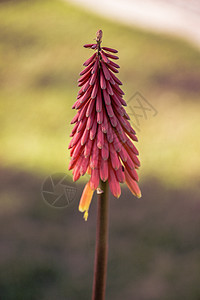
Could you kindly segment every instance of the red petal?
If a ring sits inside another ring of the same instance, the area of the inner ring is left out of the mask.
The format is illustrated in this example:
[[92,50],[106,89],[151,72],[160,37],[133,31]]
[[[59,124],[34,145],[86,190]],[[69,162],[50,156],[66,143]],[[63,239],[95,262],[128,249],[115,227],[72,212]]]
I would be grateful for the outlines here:
[[117,198],[119,198],[121,194],[121,189],[118,181],[117,180],[116,176],[114,171],[110,165],[109,163],[109,175],[108,180],[110,189],[113,195]]
[[115,133],[114,131],[113,134],[113,145],[114,147],[117,152],[121,151],[122,146],[116,134]]
[[114,95],[113,90],[108,80],[107,82],[107,90],[110,96],[111,95],[112,97],[113,93]]
[[82,176],[86,173],[89,163],[89,157],[85,158],[85,156],[82,160],[80,168],[80,175]]
[[92,169],[91,172],[90,186],[92,190],[96,190],[99,184],[99,169],[95,168],[97,169]]
[[113,117],[110,117],[110,121],[113,127],[116,127],[117,123],[117,120],[114,114]]
[[97,79],[96,81],[93,88],[91,96],[92,100],[93,99],[96,97],[98,90],[99,86],[99,82]]
[[103,92],[104,102],[108,105],[112,104],[111,103],[110,97],[106,90],[104,88]]
[[81,145],[84,145],[87,141],[89,137],[89,132],[91,131],[87,130],[87,127],[84,131],[84,132],[81,139]]
[[91,77],[89,84],[92,85],[94,84],[97,77],[98,70],[96,70],[96,71]]
[[105,133],[107,133],[108,129],[108,119],[104,111],[104,119],[102,125],[102,131]]
[[100,83],[101,89],[105,89],[106,87],[106,81],[104,77],[102,69],[100,71]]
[[137,183],[131,178],[126,169],[125,168],[124,174],[125,172],[125,177],[126,183],[128,187],[133,194],[134,195],[139,198],[141,197],[141,192]]
[[98,125],[97,140],[97,147],[100,149],[102,149],[104,142],[104,134],[101,129],[101,125]]
[[117,153],[114,148],[112,144],[109,144],[110,157],[112,168],[113,166],[113,169],[117,170],[120,166],[121,164],[118,157]]
[[87,71],[88,73],[88,69],[89,71],[92,67],[94,63],[94,61],[90,63],[84,70],[80,72],[80,76],[84,75]]
[[82,47],[89,48],[90,48],[95,45],[96,47],[96,44],[86,44]]
[[112,53],[118,53],[118,51],[114,49],[107,47],[102,47],[102,49],[108,51]]
[[92,141],[95,137],[97,129],[97,124],[96,117],[95,115],[94,121],[92,127],[90,131],[90,138]]
[[102,158],[105,160],[107,160],[109,156],[109,150],[108,141],[107,143],[106,139],[104,139],[104,143],[103,147],[101,151]]
[[99,58],[97,56],[97,58],[91,72],[92,74],[96,73],[96,72],[98,69],[99,62]]
[[112,143],[113,141],[113,130],[109,122],[108,124],[107,139],[109,143]]
[[91,114],[92,115],[89,115],[87,122],[86,127],[88,130],[91,129],[92,126],[94,121],[95,115],[95,110],[93,110]]
[[91,115],[92,112],[94,107],[95,102],[94,99],[91,99],[89,102],[88,107],[86,112],[86,116],[87,118],[90,114]]
[[108,57],[112,59],[117,59],[115,60],[119,59],[119,57],[115,55],[113,55],[109,53],[104,52],[104,54]]
[[121,183],[123,183],[125,180],[125,175],[122,167],[123,166],[119,167],[119,169],[115,171],[115,173],[117,180]]
[[109,63],[109,61],[107,57],[106,56],[103,51],[100,51],[102,58],[106,63]]
[[96,100],[96,112],[100,112],[102,109],[102,101],[101,90],[99,87]]
[[104,75],[107,81],[108,80],[109,80],[111,76],[110,73],[110,72],[107,68],[104,62],[102,61],[101,60],[101,64],[103,71]]
[[83,65],[86,66],[87,66],[93,61],[97,54],[95,52],[88,60],[87,59]]
[[103,120],[103,110],[99,112],[97,112],[97,122],[98,124],[102,124]]
[[93,141],[89,139],[86,144],[84,150],[84,156],[87,157],[90,155],[93,144]]
[[70,135],[70,137],[74,136],[74,135],[76,132],[77,128],[79,124],[80,123],[76,123],[74,126]]
[[114,115],[114,113],[111,105],[105,105],[106,107],[107,113],[109,117],[113,117]]
[[80,115],[79,111],[74,117],[71,122],[71,124],[73,124],[77,122],[78,121],[79,113]]
[[97,142],[95,140],[94,142],[92,152],[90,163],[90,167],[93,169],[98,167],[99,161],[99,156],[100,152],[97,146]]
[[103,159],[101,159],[100,172],[100,174],[101,180],[105,182],[108,178],[108,161]]
[[[122,83],[110,70],[109,72],[112,78],[118,85],[122,85]],[[112,84],[112,83],[111,82],[111,84]]]

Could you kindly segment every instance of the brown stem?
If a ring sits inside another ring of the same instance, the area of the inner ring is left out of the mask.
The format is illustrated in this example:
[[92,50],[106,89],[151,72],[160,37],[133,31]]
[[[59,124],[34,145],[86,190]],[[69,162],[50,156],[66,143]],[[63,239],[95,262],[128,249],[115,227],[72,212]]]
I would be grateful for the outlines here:
[[96,239],[96,243],[95,258],[94,267],[93,290],[92,300],[104,300],[105,298],[106,283],[107,267],[108,245],[108,189],[108,182],[104,182],[100,181],[100,189],[104,192],[98,195],[98,205],[97,220]]

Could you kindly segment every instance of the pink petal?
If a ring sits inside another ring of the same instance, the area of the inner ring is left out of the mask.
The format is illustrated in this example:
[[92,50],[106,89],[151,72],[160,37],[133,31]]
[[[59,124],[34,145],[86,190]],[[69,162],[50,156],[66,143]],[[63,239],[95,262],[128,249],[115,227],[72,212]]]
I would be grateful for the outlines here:
[[83,65],[86,66],[87,66],[93,61],[97,54],[95,52],[88,60],[87,59]]
[[114,95],[113,90],[108,80],[107,82],[107,90],[110,96],[111,95],[112,97],[113,93]]
[[84,145],[87,141],[89,137],[89,132],[91,131],[87,130],[87,127],[84,131],[84,132],[81,139],[81,145]]
[[102,109],[102,101],[101,90],[99,87],[96,100],[96,112],[100,112]]
[[94,87],[90,86],[82,97],[79,99],[80,103],[84,103],[85,102],[90,98],[92,90],[92,88]]
[[114,115],[114,113],[111,105],[105,105],[106,107],[107,113],[109,117],[113,117]]
[[91,96],[92,100],[93,99],[96,97],[99,87],[99,82],[97,79],[96,81],[93,88]]
[[99,184],[99,169],[95,168],[97,169],[92,169],[91,173],[90,186],[92,190],[96,190]]
[[105,89],[106,87],[106,81],[104,77],[102,69],[100,71],[100,83],[101,89]]
[[112,144],[109,144],[110,157],[112,168],[113,166],[113,169],[117,170],[120,166],[121,164],[118,157],[117,153],[114,148]]
[[87,122],[86,127],[88,130],[91,129],[92,126],[94,121],[95,115],[95,110],[93,110],[91,114],[89,116]]
[[89,78],[90,76],[91,78],[91,70],[90,68],[87,72],[78,79],[78,83],[84,81],[84,80]]
[[110,121],[113,127],[116,127],[117,123],[117,120],[115,115],[112,116],[114,117],[110,117]]
[[125,180],[125,176],[122,165],[120,168],[119,166],[119,169],[115,171],[115,173],[117,180],[121,183],[123,183]]
[[89,157],[86,158],[85,156],[82,160],[80,168],[80,175],[83,176],[86,172],[89,165]]
[[84,70],[80,72],[80,76],[84,75],[86,73],[91,69],[94,64],[94,61],[90,63]]
[[83,119],[79,122],[79,124],[77,129],[77,133],[82,132],[85,128],[86,123],[87,119],[85,118]]
[[122,83],[110,70],[109,72],[112,78],[118,85],[122,85]]
[[112,71],[116,73],[119,73],[119,70],[115,69],[116,68],[112,66],[110,62],[108,65],[108,68]]
[[92,152],[90,163],[90,167],[93,169],[98,167],[99,163],[99,158],[100,152],[97,146],[97,142],[95,140],[94,142]]
[[79,113],[80,115],[79,111],[74,117],[71,122],[71,124],[73,124],[77,122],[78,121]]
[[73,153],[72,158],[74,158],[74,159],[81,154],[82,150],[83,150],[83,146],[81,145],[81,141],[80,139],[76,146]]
[[104,111],[104,119],[102,125],[102,131],[105,133],[107,133],[108,129],[108,119]]
[[102,49],[113,53],[118,53],[118,51],[114,49],[107,47],[102,47]]
[[108,105],[112,104],[111,103],[110,97],[106,90],[104,88],[103,93],[103,95],[105,103]]
[[133,169],[129,168],[128,163],[127,161],[127,166],[126,164],[125,168],[129,174],[132,179],[138,182],[139,180],[138,175],[135,169]]
[[103,51],[100,51],[100,53],[102,57],[102,59],[103,59],[105,63],[109,63],[109,61],[107,57],[106,56]]
[[101,129],[101,125],[98,125],[97,138],[97,147],[100,149],[102,149],[104,142],[104,134]]
[[120,151],[118,153],[119,156],[123,162],[126,162],[127,160],[128,154],[126,150],[125,150],[123,146]]
[[97,77],[98,71],[97,69],[96,72],[93,74],[92,75],[90,79],[90,80],[89,84],[92,85],[95,83]]
[[76,132],[77,128],[79,124],[80,123],[76,123],[72,130],[71,135],[70,133],[70,137],[73,137]]
[[92,149],[93,143],[93,141],[89,139],[86,144],[84,150],[84,156],[87,157],[90,155]]
[[139,187],[135,181],[131,178],[126,169],[124,170],[125,176],[125,180],[128,187],[133,194],[134,195],[139,198],[141,197],[141,192],[139,188]]
[[118,92],[118,94],[123,95],[124,95],[124,93],[120,87],[116,84],[113,86],[113,90],[116,92]]
[[110,73],[110,72],[107,68],[104,62],[102,61],[101,60],[101,64],[103,71],[104,75],[107,81],[108,80],[109,80],[111,76]]
[[97,56],[97,58],[91,72],[93,74],[97,72],[99,63],[99,59]]
[[119,57],[115,55],[113,55],[109,53],[104,52],[104,54],[108,57],[112,59],[119,59]]
[[86,44],[82,47],[89,48],[90,48],[95,45],[96,47],[96,44]]
[[108,141],[107,143],[106,139],[104,139],[104,144],[102,149],[101,150],[101,154],[103,159],[106,160],[108,159],[109,155],[109,150]]
[[122,145],[119,140],[115,132],[113,132],[113,145],[115,149],[115,151],[119,152],[120,150],[121,152]]
[[109,165],[109,175],[108,180],[110,189],[113,195],[117,198],[119,198],[121,194],[121,189],[118,181],[117,180],[115,173],[110,164]]
[[97,112],[97,122],[98,124],[102,124],[103,120],[103,110],[99,112]]
[[101,180],[105,182],[108,178],[108,161],[103,159],[101,159],[100,172],[100,174]]
[[87,118],[90,114],[91,115],[92,112],[94,107],[95,102],[92,98],[89,102],[88,107],[86,112],[86,116]]
[[86,113],[89,103],[89,101],[87,101],[85,105],[83,105],[85,106],[81,108],[80,113],[78,119],[78,121],[80,121],[84,118],[86,117]]
[[97,125],[96,116],[95,117],[92,127],[90,131],[90,138],[92,141],[95,137],[97,129]]
[[114,62],[112,61],[110,61],[110,64],[108,64],[116,68],[120,68],[120,66]]
[[109,143],[112,143],[113,141],[113,130],[109,122],[108,124],[107,139]]

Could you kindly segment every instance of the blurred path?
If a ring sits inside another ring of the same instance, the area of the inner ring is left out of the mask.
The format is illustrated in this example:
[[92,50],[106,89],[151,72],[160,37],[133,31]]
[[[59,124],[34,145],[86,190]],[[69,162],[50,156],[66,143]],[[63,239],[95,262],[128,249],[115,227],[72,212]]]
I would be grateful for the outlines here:
[[161,0],[99,0],[69,0],[69,2],[79,4],[85,8],[107,17],[124,22],[125,23],[136,25],[146,29],[153,30],[159,32],[164,32],[185,38],[200,47],[200,0],[167,0],[169,1]]

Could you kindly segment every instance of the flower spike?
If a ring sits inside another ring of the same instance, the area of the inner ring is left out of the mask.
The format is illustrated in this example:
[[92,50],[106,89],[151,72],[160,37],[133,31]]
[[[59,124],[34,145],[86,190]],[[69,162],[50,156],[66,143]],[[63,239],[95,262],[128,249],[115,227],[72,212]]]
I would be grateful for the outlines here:
[[137,142],[137,138],[134,131],[129,122],[130,119],[124,108],[127,104],[123,98],[124,93],[120,86],[122,83],[116,76],[119,72],[119,65],[112,60],[118,60],[118,56],[114,55],[119,51],[109,47],[101,47],[103,32],[99,29],[96,34],[96,43],[88,44],[83,45],[85,48],[90,49],[94,52],[91,57],[86,60],[84,64],[85,68],[81,71],[78,83],[80,87],[76,101],[72,108],[77,110],[77,113],[70,123],[74,125],[71,135],[72,139],[69,146],[71,159],[69,166],[73,171],[73,181],[77,180],[87,172],[90,178],[83,191],[79,206],[79,210],[84,213],[84,219],[87,220],[89,207],[95,190],[99,191],[99,181],[108,181],[109,186],[112,193],[116,198],[120,197],[121,191],[120,183],[125,182],[133,195],[139,198],[141,197],[141,192],[138,185],[138,176],[136,170],[140,167],[140,162],[137,156],[139,154],[133,142]]

